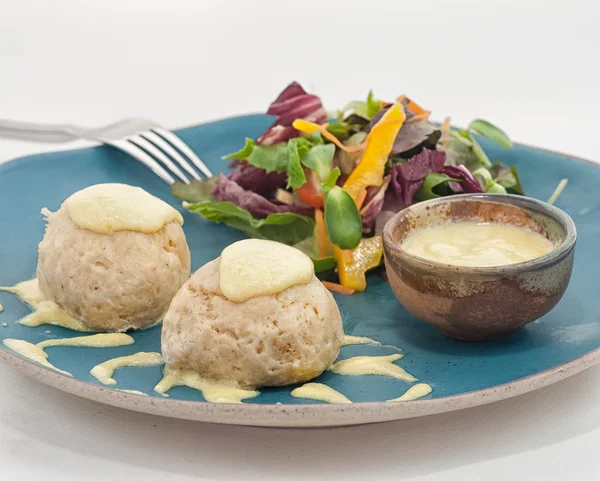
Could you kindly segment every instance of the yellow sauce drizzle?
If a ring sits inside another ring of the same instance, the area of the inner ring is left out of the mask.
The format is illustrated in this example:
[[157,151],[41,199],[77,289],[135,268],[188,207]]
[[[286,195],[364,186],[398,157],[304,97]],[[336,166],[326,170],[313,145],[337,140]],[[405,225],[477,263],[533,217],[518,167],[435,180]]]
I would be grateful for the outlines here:
[[33,312],[18,321],[21,324],[30,327],[36,327],[45,324],[49,324],[67,328],[73,330],[83,332],[90,332],[90,330],[82,323],[59,308],[57,304],[51,300],[46,299],[41,292],[37,278],[19,283],[12,287],[0,287],[0,291],[10,292],[16,295],[24,302],[32,308]]
[[404,357],[401,353],[385,356],[359,356],[336,362],[327,370],[342,375],[349,375],[353,376],[366,375],[378,375],[390,377],[409,382],[415,382],[418,380],[402,368],[392,363]]
[[52,364],[47,360],[48,354],[41,348],[36,345],[23,340],[13,339],[6,339],[2,341],[6,347],[29,360],[48,368],[54,370],[67,376],[72,377],[72,374],[66,371],[61,370]]
[[118,389],[117,389],[116,389],[117,391],[133,394],[144,396],[148,396],[149,395],[145,393],[137,390]]
[[63,338],[46,340],[36,344],[39,348],[44,349],[57,346],[82,347],[104,348],[105,347],[118,347],[132,344],[136,341],[130,336],[123,333],[103,333],[86,336],[82,336],[70,338]]
[[90,372],[100,383],[107,385],[116,385],[117,381],[112,378],[116,369],[127,367],[148,367],[162,365],[164,361],[161,354],[156,352],[139,352],[132,355],[115,358],[94,366]]
[[135,342],[131,336],[119,333],[111,334],[99,334],[88,336],[54,339],[43,341],[37,344],[33,344],[23,340],[13,339],[4,339],[3,344],[8,348],[26,358],[41,365],[59,372],[65,375],[72,377],[71,373],[59,369],[48,361],[48,355],[44,350],[49,347],[59,346],[80,347],[117,347],[132,344]]
[[355,345],[364,345],[381,346],[387,348],[393,349],[397,351],[402,351],[399,347],[392,345],[385,345],[380,342],[367,337],[357,336],[345,335],[342,342],[342,346]]
[[260,391],[246,390],[241,388],[203,379],[195,371],[185,371],[165,366],[163,379],[155,386],[154,390],[160,394],[164,395],[172,388],[178,386],[186,386],[200,391],[207,402],[220,403],[241,403],[244,399],[253,398],[259,395]]
[[350,403],[352,402],[345,396],[339,392],[328,386],[320,383],[307,383],[295,389],[291,392],[291,396],[298,398],[312,399],[329,403]]
[[426,396],[432,392],[432,387],[429,385],[424,383],[420,383],[415,385],[410,388],[401,396],[397,398],[391,399],[385,402],[390,402],[407,401],[419,399]]
[[381,342],[368,338],[369,337],[357,336],[345,335],[342,342],[342,346],[353,345],[364,345],[368,344],[377,345],[381,345]]

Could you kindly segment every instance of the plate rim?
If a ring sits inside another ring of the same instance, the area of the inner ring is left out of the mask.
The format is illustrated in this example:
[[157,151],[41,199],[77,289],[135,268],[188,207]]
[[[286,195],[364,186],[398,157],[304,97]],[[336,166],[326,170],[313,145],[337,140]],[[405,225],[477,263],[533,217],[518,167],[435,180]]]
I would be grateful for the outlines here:
[[14,368],[25,375],[52,387],[73,395],[112,406],[148,414],[188,420],[221,424],[269,427],[332,427],[384,422],[444,413],[475,407],[507,399],[542,388],[579,373],[600,362],[600,347],[590,352],[565,363],[529,376],[487,388],[439,398],[398,402],[359,402],[348,404],[235,404],[189,401],[151,396],[143,396],[94,384],[61,374],[0,348],[0,361]]
[[[182,400],[133,394],[63,375],[0,347],[0,361],[33,379],[49,386],[76,396],[108,405],[143,413],[196,421],[222,424],[273,427],[329,427],[384,422],[444,413],[479,406],[525,394],[550,385],[580,372],[600,362],[600,347],[560,365],[505,383],[474,391],[438,398],[398,402],[358,402],[350,404],[227,404]],[[600,167],[599,163],[586,158],[515,141],[514,145],[554,154]],[[238,115],[222,117],[174,129],[176,131],[240,118],[267,115],[263,113],[247,113]],[[0,163],[0,171],[10,164],[36,156],[97,147],[92,146],[29,154],[5,161]]]

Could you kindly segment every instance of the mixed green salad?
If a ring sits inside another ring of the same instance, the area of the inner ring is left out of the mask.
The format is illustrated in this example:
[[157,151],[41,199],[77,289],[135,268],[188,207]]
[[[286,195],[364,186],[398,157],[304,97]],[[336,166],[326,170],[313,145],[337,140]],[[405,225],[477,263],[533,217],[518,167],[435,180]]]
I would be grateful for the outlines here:
[[271,105],[266,113],[276,117],[274,123],[257,139],[247,138],[239,150],[223,157],[230,160],[231,171],[203,182],[173,185],[172,194],[186,201],[185,206],[210,221],[223,223],[249,236],[281,242],[301,249],[314,260],[316,272],[329,273],[329,289],[348,294],[366,289],[365,272],[381,265],[383,248],[380,234],[385,223],[392,215],[413,203],[447,195],[484,192],[524,194],[516,168],[491,162],[475,137],[475,133],[488,138],[507,149],[513,145],[504,132],[485,120],[476,119],[464,130],[452,129],[448,118],[440,125],[430,122],[430,113],[408,97],[402,96],[392,102],[377,100],[370,91],[365,101],[351,102],[341,110],[328,115],[318,96],[306,92],[298,83],[292,82]]

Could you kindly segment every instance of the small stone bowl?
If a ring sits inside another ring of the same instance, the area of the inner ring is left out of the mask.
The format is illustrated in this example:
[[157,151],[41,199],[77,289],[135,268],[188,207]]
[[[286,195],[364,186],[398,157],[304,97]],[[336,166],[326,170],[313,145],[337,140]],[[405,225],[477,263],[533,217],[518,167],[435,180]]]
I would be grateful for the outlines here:
[[[448,336],[462,340],[489,340],[507,336],[549,312],[563,296],[571,277],[576,239],[576,229],[573,221],[565,212],[544,202],[523,196],[491,194],[464,194],[436,199],[416,204],[405,209],[390,219],[384,228],[383,241],[387,274],[392,288],[399,302],[416,317],[434,325]],[[402,241],[413,230],[455,221],[473,221],[485,223],[500,222],[530,228],[548,238],[556,247],[544,256],[526,262],[494,267],[464,267],[432,261],[411,254],[402,249]]]

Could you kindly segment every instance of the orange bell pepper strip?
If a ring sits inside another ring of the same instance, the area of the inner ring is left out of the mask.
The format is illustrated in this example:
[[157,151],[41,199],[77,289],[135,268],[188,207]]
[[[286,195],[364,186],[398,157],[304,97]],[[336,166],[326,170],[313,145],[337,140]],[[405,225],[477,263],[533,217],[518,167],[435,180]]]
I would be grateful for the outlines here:
[[365,290],[367,284],[365,275],[368,270],[377,267],[381,262],[383,251],[382,236],[375,236],[370,238],[363,238],[357,247],[351,250],[342,250],[335,246],[334,247],[335,256],[337,260],[338,273],[341,286],[361,292]]
[[382,185],[383,181],[385,166],[393,146],[394,141],[400,129],[406,118],[403,108],[398,104],[393,104],[385,113],[381,119],[371,130],[366,141],[366,145],[360,162],[344,183],[343,188],[352,196],[355,201],[359,200],[368,186],[378,186]]

